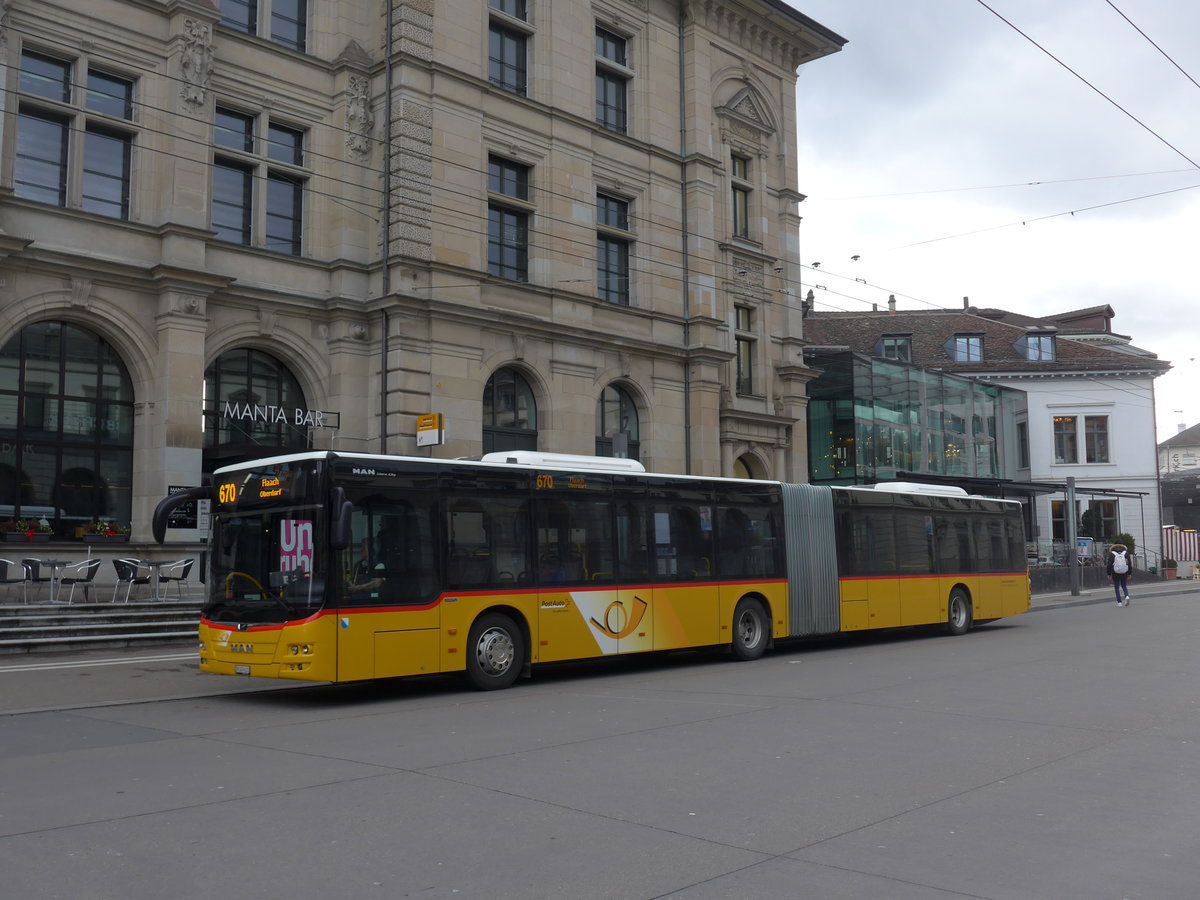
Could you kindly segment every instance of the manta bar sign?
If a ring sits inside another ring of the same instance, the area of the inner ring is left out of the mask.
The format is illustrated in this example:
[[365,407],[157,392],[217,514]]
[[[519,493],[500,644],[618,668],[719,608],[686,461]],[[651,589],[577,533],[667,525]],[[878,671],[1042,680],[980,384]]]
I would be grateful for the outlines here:
[[244,403],[226,402],[222,410],[222,418],[246,422],[263,422],[269,424],[283,424],[298,427],[337,428],[340,423],[340,413],[299,408],[288,408],[272,405],[261,405]]

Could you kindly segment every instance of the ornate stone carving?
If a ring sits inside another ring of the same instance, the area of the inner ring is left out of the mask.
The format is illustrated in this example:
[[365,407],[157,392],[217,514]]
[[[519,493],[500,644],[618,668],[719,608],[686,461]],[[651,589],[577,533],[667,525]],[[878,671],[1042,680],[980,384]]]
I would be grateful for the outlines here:
[[370,135],[374,125],[374,118],[370,105],[370,81],[364,77],[353,75],[348,80],[346,92],[347,97],[345,118],[346,144],[351,152],[361,155],[369,154],[370,142]]
[[196,106],[204,103],[211,74],[212,55],[211,38],[211,27],[203,22],[188,18],[184,22],[183,47],[180,59],[181,75],[182,80],[180,94],[185,103]]
[[72,278],[69,283],[70,293],[70,303],[74,306],[81,306],[85,307],[90,304],[93,282],[89,279],[80,279]]

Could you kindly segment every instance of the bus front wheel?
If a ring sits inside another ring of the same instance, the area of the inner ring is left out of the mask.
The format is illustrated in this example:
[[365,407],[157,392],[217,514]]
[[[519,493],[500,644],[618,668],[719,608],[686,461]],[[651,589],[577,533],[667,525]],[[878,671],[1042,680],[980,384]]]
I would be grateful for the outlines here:
[[502,613],[488,613],[477,619],[470,629],[468,640],[466,667],[467,675],[472,685],[481,690],[492,690],[506,688],[512,685],[520,673],[525,658],[524,639],[521,630],[512,619]]
[[736,607],[733,618],[733,633],[731,648],[733,657],[741,662],[760,658],[765,651],[770,633],[770,623],[763,606],[758,600],[751,598],[743,598]]
[[950,594],[948,604],[947,631],[952,635],[961,635],[969,631],[972,625],[972,607],[970,599],[962,589],[956,588]]

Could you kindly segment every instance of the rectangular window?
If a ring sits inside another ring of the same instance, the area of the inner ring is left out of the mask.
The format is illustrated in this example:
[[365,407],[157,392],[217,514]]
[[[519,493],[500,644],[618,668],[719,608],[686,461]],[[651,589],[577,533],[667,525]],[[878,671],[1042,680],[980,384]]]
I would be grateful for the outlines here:
[[909,363],[911,362],[911,337],[882,337],[880,344],[880,350],[879,355],[884,358]]
[[950,344],[950,357],[957,362],[981,362],[983,358],[983,336],[957,335],[952,338]]
[[489,79],[491,83],[505,90],[524,95],[527,89],[527,35],[521,31],[493,22],[489,34]]
[[597,25],[595,32],[595,49],[597,57],[596,82],[596,122],[604,128],[624,134],[628,126],[628,90],[629,74],[626,69],[627,63],[627,39]]
[[489,206],[489,271],[492,275],[518,281],[526,281],[528,277],[528,218],[526,213],[494,206]]
[[121,119],[133,120],[133,109],[132,82],[126,79],[93,70],[88,73],[88,84],[86,98],[86,106],[88,110]]
[[86,211],[115,218],[127,219],[129,215],[129,196],[132,137],[126,133],[89,125],[84,138],[84,152],[81,206]]
[[736,185],[732,188],[732,225],[734,236],[748,238],[750,233],[749,228],[749,191],[744,187]]
[[731,159],[731,201],[732,229],[735,237],[750,238],[750,202],[752,186],[749,182],[750,172],[750,163],[748,157],[733,155]]
[[306,42],[308,0],[220,0],[221,24],[232,29],[251,35],[262,35],[269,34],[272,41],[290,49],[305,52]]
[[[528,229],[529,211],[499,202],[489,202],[488,258],[490,274],[520,282],[528,280]],[[490,155],[488,165],[488,189],[490,193],[527,203],[529,196],[529,167]]]
[[257,34],[258,8],[257,0],[220,0],[220,8],[222,16],[221,24],[249,34]]
[[523,201],[529,201],[529,167],[497,157],[491,155],[489,159],[488,178],[488,191]]
[[217,107],[214,114],[213,139],[215,146],[234,152],[213,157],[212,226],[217,239],[247,246],[260,246],[271,251],[297,256],[303,253],[304,197],[308,173],[299,168],[305,164],[305,131],[258,115]]
[[219,146],[252,153],[254,149],[254,117],[217,107],[215,111],[214,136],[214,142]]
[[1053,421],[1055,464],[1069,464],[1078,462],[1077,441],[1077,425],[1075,416],[1054,416]]
[[753,310],[748,307],[736,307],[735,309],[736,393],[740,395],[751,395],[754,391],[754,358],[756,347],[756,341],[753,333]]
[[629,245],[627,241],[612,238],[601,235],[597,239],[597,270],[598,296],[604,301],[621,305],[629,305]]
[[291,49],[304,52],[306,48],[307,0],[271,0],[271,40]]
[[303,196],[303,181],[286,174],[270,171],[267,180],[267,197],[265,243],[266,249],[293,255],[301,255]]
[[1024,469],[1030,467],[1030,456],[1028,426],[1028,422],[1020,422],[1016,424],[1017,446],[1018,468]]
[[520,20],[526,20],[527,16],[526,0],[489,0],[489,5],[491,8]]
[[1014,347],[1023,358],[1032,361],[1054,361],[1055,355],[1054,334],[1027,334],[1014,343]]
[[66,206],[67,183],[69,119],[30,111],[22,111],[18,123],[14,178],[15,196],[59,206]]
[[18,88],[21,93],[66,103],[71,100],[71,62],[59,59],[29,50],[22,52],[20,73]]
[[[22,94],[19,109],[13,184],[16,196],[62,207],[73,207],[112,218],[129,219],[134,132],[117,127],[121,123],[134,120],[133,81],[111,73],[89,69],[86,61],[66,61],[27,49],[22,54],[18,84]],[[78,92],[71,90],[76,77],[86,88]],[[55,101],[52,108],[39,101]]]
[[1085,432],[1085,445],[1086,463],[1110,463],[1109,453],[1108,422],[1108,416],[1084,416]]
[[601,230],[597,236],[597,293],[601,300],[621,305],[630,305],[630,270],[629,266],[631,239],[610,233],[605,229],[612,229],[627,232],[629,227],[629,202],[620,198],[597,193],[597,223]]
[[304,135],[303,131],[283,126],[272,122],[268,127],[268,138],[267,155],[269,159],[298,166],[304,164],[303,147]]
[[217,239],[248,246],[251,242],[252,226],[252,193],[253,169],[230,161],[217,160],[213,167],[212,208],[212,228],[216,233]]

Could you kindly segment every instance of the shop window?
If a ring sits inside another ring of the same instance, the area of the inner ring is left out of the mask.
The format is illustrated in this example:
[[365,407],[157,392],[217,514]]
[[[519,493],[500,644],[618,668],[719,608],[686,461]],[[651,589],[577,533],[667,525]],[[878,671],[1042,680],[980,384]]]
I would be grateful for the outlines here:
[[26,327],[0,348],[0,519],[33,518],[48,520],[59,539],[74,539],[84,524],[99,520],[130,524],[133,462],[133,387],[127,370],[112,346],[91,331],[67,323],[45,322]]
[[298,381],[287,367],[271,355],[256,349],[244,348],[223,353],[205,372],[205,420],[204,447],[207,471],[216,464],[275,453],[307,449],[309,445],[309,430],[303,414],[306,408],[305,398]]

